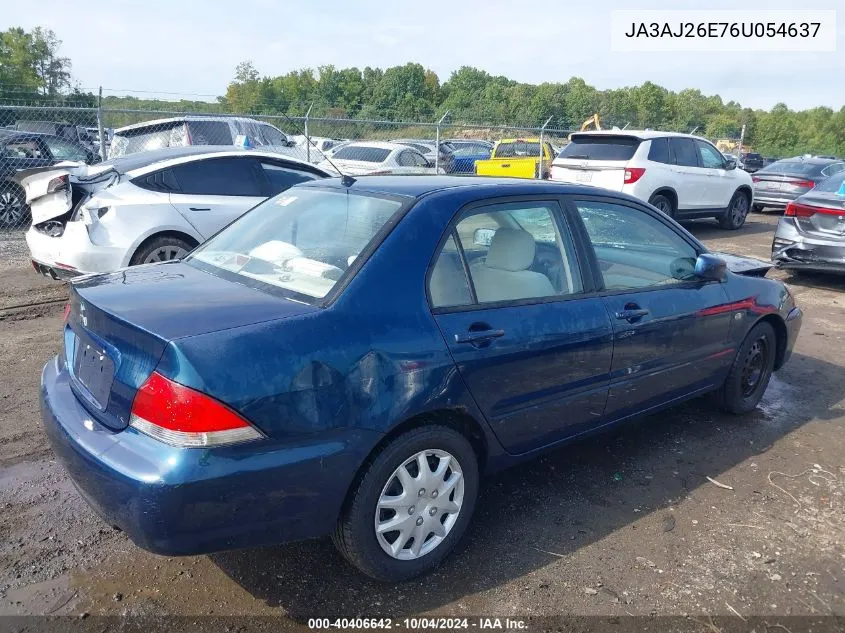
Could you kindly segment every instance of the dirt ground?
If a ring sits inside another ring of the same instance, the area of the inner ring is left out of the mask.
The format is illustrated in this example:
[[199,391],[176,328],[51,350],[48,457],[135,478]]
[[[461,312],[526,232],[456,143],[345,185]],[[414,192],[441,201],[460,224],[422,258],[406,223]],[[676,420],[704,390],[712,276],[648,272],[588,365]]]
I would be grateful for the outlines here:
[[[464,546],[433,574],[412,582],[392,586],[371,582],[351,569],[325,540],[188,558],[165,558],[146,553],[98,519],[84,503],[52,455],[40,425],[37,398],[41,366],[58,351],[63,302],[22,309],[15,305],[61,299],[64,286],[38,277],[28,266],[20,244],[3,244],[0,255],[0,614],[277,615],[300,624],[315,616],[497,615],[522,617],[559,614],[638,615],[718,614],[740,616],[845,615],[845,277],[769,274],[787,279],[806,315],[793,359],[774,377],[759,410],[738,419],[721,414],[701,399],[567,448],[487,481]],[[776,216],[753,214],[742,231],[725,233],[709,222],[688,225],[712,249],[767,258]]]

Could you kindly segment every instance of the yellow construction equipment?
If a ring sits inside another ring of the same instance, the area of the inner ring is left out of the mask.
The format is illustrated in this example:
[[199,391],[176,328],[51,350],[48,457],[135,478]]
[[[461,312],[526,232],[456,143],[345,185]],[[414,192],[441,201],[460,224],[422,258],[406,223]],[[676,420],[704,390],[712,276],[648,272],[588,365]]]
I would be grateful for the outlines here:
[[581,131],[585,131],[592,125],[595,130],[600,130],[602,129],[600,121],[599,113],[594,113],[592,116],[582,123],[581,127]]

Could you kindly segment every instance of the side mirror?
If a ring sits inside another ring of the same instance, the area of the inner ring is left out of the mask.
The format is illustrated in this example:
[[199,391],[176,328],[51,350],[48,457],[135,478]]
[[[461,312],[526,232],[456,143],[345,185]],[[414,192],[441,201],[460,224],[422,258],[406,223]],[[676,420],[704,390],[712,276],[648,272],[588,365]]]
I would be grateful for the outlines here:
[[726,159],[726,169],[729,170],[735,170],[737,167],[737,161],[735,157],[731,157]]
[[695,263],[695,275],[699,280],[710,281],[717,281],[721,282],[725,280],[727,276],[727,265],[724,260],[712,254],[705,253],[698,256]]
[[496,232],[494,229],[484,228],[475,229],[473,240],[474,245],[489,247]]

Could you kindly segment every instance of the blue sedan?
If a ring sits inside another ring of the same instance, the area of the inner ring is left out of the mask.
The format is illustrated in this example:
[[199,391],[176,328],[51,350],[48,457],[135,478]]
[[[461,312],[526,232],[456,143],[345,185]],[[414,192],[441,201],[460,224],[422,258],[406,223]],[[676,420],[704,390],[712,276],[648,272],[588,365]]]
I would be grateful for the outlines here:
[[784,284],[758,276],[754,263],[717,257],[671,219],[632,197],[595,188],[536,181],[457,177],[383,177],[320,181],[299,186],[261,204],[180,261],[148,265],[73,280],[63,333],[63,352],[44,367],[41,392],[43,421],[55,452],[86,499],[106,521],[123,529],[137,545],[160,554],[185,555],[331,535],[346,559],[373,578],[395,581],[421,574],[445,558],[468,529],[483,475],[515,464],[591,432],[711,391],[723,408],[738,415],[756,408],[772,374],[789,359],[802,316]]

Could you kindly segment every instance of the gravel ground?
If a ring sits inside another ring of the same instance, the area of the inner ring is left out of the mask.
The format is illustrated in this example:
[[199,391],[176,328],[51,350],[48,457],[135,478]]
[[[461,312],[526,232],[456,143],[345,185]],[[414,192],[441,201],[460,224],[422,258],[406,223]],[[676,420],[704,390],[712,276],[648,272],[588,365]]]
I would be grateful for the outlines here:
[[[278,547],[185,558],[158,557],[136,548],[124,535],[106,526],[88,509],[53,458],[39,423],[37,395],[41,367],[59,348],[62,302],[26,309],[13,307],[33,301],[49,302],[64,297],[63,285],[40,278],[28,266],[20,238],[0,242],[0,529],[0,614],[183,615],[275,615],[278,623],[304,623],[313,616],[497,615],[501,616],[584,615],[719,615],[781,617],[793,615],[845,615],[845,432],[845,278],[811,275],[787,278],[806,316],[793,358],[773,380],[758,411],[739,418],[725,416],[701,399],[567,448],[487,480],[465,546],[434,573],[420,580],[392,586],[367,581],[344,563],[328,541],[319,540]],[[706,222],[688,227],[713,249],[767,258],[776,216],[754,214],[742,231],[727,233]]]

